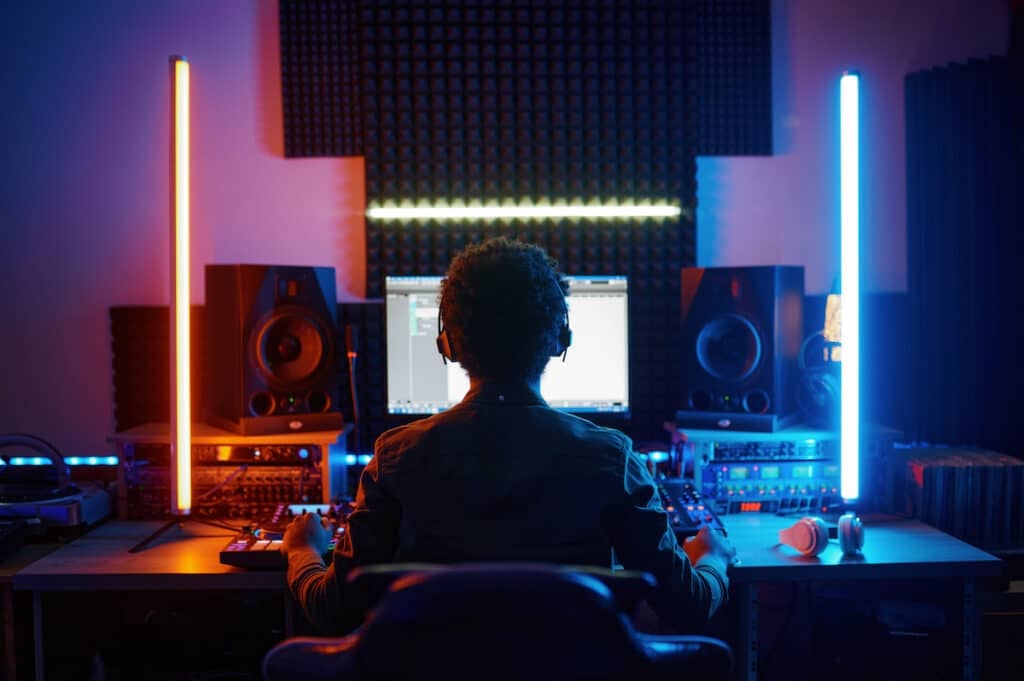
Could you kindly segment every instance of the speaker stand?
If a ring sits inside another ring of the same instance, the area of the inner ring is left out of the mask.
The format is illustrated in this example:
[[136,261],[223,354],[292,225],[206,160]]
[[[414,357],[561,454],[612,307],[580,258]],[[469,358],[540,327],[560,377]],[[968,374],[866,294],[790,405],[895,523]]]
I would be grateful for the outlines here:
[[238,528],[213,520],[198,518],[188,515],[172,515],[162,526],[138,543],[129,549],[129,553],[137,553],[146,548],[149,544],[171,528],[175,526],[183,526],[187,522],[194,522],[217,528],[230,530],[234,532],[238,532]]

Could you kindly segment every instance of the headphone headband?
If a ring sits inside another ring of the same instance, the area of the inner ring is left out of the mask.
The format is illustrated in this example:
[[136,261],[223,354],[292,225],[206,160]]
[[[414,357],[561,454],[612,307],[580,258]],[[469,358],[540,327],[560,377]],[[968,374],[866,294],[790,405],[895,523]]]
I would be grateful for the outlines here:
[[[557,345],[551,356],[556,357],[561,355],[564,363],[568,349],[572,341],[572,332],[569,326],[569,315],[568,306],[560,277],[555,269],[551,268],[549,271],[559,292],[562,305],[563,321],[558,333]],[[439,302],[438,315],[438,334],[436,340],[437,348],[445,364],[449,361],[457,362],[455,350],[448,337],[441,318],[441,308],[443,299]]]

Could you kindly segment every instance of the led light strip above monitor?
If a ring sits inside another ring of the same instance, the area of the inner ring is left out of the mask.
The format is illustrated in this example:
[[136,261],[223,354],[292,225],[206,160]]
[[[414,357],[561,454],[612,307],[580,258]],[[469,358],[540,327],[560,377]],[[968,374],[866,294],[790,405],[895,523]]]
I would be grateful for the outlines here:
[[636,203],[624,202],[560,202],[514,203],[500,202],[483,203],[445,202],[417,202],[409,201],[394,205],[372,206],[365,211],[368,219],[378,221],[449,221],[510,219],[523,220],[575,219],[597,221],[620,221],[658,219],[666,220],[679,218],[682,214],[682,208],[667,202]]
[[840,81],[841,177],[841,210],[840,241],[842,345],[840,439],[841,463],[841,494],[844,499],[855,500],[859,495],[860,396],[859,383],[859,290],[860,286],[859,219],[859,75],[855,72],[845,72]]

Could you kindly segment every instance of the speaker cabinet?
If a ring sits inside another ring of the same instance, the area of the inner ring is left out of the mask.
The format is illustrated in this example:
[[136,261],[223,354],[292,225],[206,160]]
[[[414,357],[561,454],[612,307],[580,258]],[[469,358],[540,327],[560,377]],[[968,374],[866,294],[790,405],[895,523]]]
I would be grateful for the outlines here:
[[768,432],[784,428],[796,421],[799,411],[796,401],[797,359],[803,335],[804,272],[802,267],[788,266],[684,268],[682,272],[682,404],[677,413],[677,425],[682,428],[721,429]]
[[337,309],[334,268],[322,267],[280,266],[231,264],[206,266],[207,362],[205,376],[207,419],[208,423],[244,435],[341,429],[344,423],[339,407],[340,364],[337,337]]

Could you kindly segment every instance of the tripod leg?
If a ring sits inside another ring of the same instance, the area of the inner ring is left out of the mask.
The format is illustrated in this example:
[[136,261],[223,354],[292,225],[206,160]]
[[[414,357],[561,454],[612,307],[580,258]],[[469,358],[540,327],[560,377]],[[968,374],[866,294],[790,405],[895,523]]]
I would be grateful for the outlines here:
[[177,518],[172,518],[163,524],[161,527],[131,548],[129,550],[130,553],[136,553],[144,549],[150,543],[172,527],[182,522],[182,520]]

